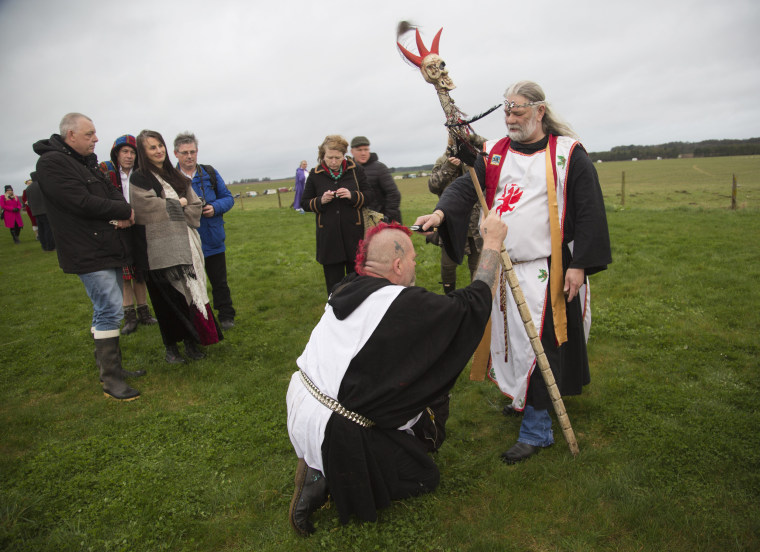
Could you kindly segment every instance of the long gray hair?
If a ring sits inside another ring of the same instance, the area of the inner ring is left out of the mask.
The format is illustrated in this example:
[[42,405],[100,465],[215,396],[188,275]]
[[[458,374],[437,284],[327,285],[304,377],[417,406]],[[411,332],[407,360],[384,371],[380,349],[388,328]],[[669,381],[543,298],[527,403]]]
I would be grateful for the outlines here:
[[[539,102],[545,106],[545,113],[542,122],[543,133],[566,136],[578,139],[578,136],[568,123],[552,112],[550,105],[546,101],[546,97],[544,91],[537,83],[525,80],[515,83],[508,88],[504,95],[505,99],[510,96],[514,96],[519,95],[524,97],[530,102]],[[532,106],[531,109],[535,110],[537,106]]]

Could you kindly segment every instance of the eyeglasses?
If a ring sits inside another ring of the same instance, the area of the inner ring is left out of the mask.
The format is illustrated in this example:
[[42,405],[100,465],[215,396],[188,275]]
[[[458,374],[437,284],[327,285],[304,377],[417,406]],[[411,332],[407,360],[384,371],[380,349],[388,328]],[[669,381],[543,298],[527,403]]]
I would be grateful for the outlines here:
[[191,156],[197,154],[197,150],[191,150],[189,151],[178,151],[177,154],[181,156]]
[[518,108],[524,108],[531,107],[537,105],[541,105],[545,104],[545,101],[537,101],[527,102],[523,104],[517,104],[513,101],[506,100],[504,103],[505,111],[507,115],[511,114],[513,109]]

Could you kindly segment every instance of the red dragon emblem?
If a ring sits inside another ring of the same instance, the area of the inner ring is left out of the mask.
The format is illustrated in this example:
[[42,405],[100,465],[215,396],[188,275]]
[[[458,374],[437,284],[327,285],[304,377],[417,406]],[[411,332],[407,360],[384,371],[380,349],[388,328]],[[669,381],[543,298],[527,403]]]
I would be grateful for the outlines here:
[[496,214],[503,215],[504,213],[513,212],[523,193],[516,184],[513,183],[505,188],[503,195],[496,201],[500,203],[496,210]]

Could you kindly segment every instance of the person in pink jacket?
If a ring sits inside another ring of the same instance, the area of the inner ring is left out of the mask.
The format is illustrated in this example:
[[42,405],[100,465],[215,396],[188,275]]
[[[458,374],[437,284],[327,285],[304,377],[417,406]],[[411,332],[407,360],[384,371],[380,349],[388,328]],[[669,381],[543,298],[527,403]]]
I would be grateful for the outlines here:
[[20,231],[23,226],[23,221],[21,213],[22,204],[20,199],[16,196],[11,185],[5,185],[4,196],[0,196],[0,207],[2,208],[3,218],[6,228],[9,228],[13,240],[16,244],[20,243],[19,237]]

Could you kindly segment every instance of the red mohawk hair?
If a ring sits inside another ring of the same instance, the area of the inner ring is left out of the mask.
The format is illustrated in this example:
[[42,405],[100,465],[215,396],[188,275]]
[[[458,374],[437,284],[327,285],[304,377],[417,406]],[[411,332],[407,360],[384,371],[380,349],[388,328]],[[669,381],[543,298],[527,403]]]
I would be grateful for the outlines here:
[[410,229],[394,221],[390,223],[382,222],[368,230],[364,239],[359,241],[359,242],[355,259],[355,272],[359,275],[366,275],[364,268],[366,261],[367,251],[370,243],[374,237],[382,231],[391,229],[403,231],[407,236],[411,236],[412,233]]

